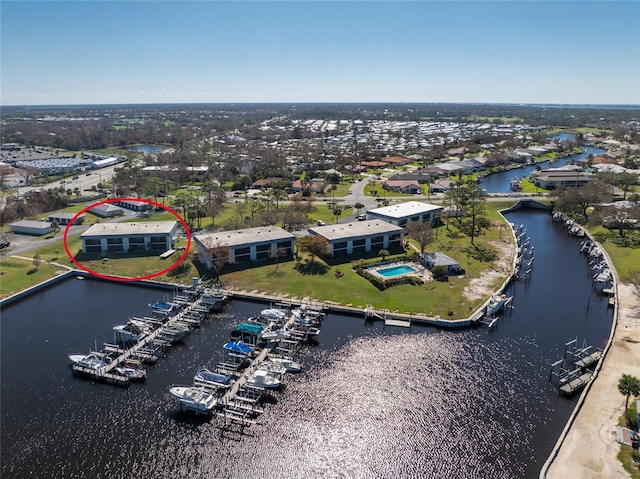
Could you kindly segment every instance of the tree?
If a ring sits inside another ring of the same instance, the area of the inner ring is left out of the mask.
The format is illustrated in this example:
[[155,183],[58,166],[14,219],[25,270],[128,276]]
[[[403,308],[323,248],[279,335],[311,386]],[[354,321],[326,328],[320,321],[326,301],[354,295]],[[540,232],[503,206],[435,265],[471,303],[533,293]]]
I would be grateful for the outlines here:
[[581,187],[567,187],[560,190],[556,203],[556,209],[565,213],[570,214],[581,215],[585,223],[588,221],[588,210],[599,203],[606,202],[610,199],[609,187],[601,181],[593,180],[586,185]]
[[386,257],[390,255],[390,253],[389,251],[385,249],[381,249],[378,254],[382,257],[382,262],[384,262]]
[[366,206],[364,204],[360,202],[356,202],[354,206],[358,215],[360,214],[360,210]]
[[327,255],[330,250],[330,245],[326,238],[318,235],[308,235],[299,239],[298,242],[299,249],[310,254],[312,264],[315,260],[315,256],[320,256]]
[[286,248],[278,247],[275,254],[274,255],[275,263],[276,267],[274,272],[278,272],[279,263],[279,259],[287,256],[287,252],[288,250]]
[[624,195],[622,200],[626,200],[627,193],[634,185],[638,183],[638,176],[632,173],[626,172],[622,172],[616,176],[615,181],[615,185],[623,191]]
[[55,219],[51,221],[51,226],[53,229],[53,236],[60,230],[60,226],[58,222]]
[[430,223],[426,222],[411,222],[407,227],[406,231],[407,235],[417,241],[420,246],[420,252],[423,253],[427,245],[434,241],[434,232],[432,228]]
[[462,231],[470,237],[472,246],[474,244],[474,238],[490,227],[491,223],[489,219],[486,215],[486,194],[478,184],[469,183],[464,185],[465,211],[466,215],[464,221],[461,221],[459,226]]
[[338,223],[339,216],[342,214],[342,207],[339,205],[335,205],[333,209],[333,214],[336,218],[336,223]]
[[625,403],[625,414],[627,425],[630,424],[628,413],[628,405],[630,396],[640,396],[640,379],[634,376],[623,374],[618,383],[618,389],[621,394],[625,395],[626,398]]
[[34,266],[37,272],[41,263],[41,259],[40,255],[35,255],[32,262]]

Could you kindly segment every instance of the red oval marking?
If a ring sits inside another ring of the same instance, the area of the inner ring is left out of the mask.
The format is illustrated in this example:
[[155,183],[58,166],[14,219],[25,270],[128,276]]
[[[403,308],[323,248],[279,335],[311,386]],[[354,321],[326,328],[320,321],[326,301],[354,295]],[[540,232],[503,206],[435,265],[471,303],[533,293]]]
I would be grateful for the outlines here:
[[[81,269],[97,277],[108,280],[128,282],[149,279],[165,274],[178,266],[188,255],[191,243],[191,232],[185,221],[180,215],[170,208],[156,202],[149,200],[138,198],[122,197],[124,198],[115,198],[109,199],[95,203],[83,209],[75,215],[67,225],[64,232],[63,241],[66,253],[71,260]],[[67,239],[69,229],[74,222],[80,215],[101,204],[114,203],[123,200],[145,202],[169,212],[178,219],[184,228],[188,238],[188,242],[184,252],[177,261],[167,268],[154,274],[134,278],[112,276],[99,273],[88,268],[75,259],[71,253],[68,246]]]

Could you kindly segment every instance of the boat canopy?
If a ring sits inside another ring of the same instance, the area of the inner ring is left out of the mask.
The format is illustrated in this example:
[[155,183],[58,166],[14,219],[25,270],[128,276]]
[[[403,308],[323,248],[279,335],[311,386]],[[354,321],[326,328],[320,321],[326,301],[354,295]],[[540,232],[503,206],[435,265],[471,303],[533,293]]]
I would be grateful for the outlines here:
[[264,329],[261,325],[257,324],[246,323],[242,323],[236,327],[235,330],[238,331],[246,332],[254,334],[260,334],[263,330]]
[[224,344],[224,349],[228,350],[235,353],[239,353],[244,355],[248,355],[252,350],[251,346],[241,341],[231,341]]

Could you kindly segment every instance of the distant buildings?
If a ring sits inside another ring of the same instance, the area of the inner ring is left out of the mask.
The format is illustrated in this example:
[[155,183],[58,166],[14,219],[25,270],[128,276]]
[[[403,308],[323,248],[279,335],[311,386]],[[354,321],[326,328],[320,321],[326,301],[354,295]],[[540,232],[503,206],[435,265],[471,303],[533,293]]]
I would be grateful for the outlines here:
[[83,223],[85,219],[86,215],[84,214],[77,215],[76,213],[66,213],[63,212],[59,213],[53,213],[48,216],[48,219],[50,222],[55,221],[60,225],[68,225],[73,219],[73,224],[79,225]]
[[542,188],[547,189],[552,189],[561,186],[566,186],[570,187],[583,186],[592,181],[595,177],[592,173],[584,172],[577,168],[567,169],[569,168],[557,168],[555,169],[546,169],[534,172],[531,175],[533,182]]

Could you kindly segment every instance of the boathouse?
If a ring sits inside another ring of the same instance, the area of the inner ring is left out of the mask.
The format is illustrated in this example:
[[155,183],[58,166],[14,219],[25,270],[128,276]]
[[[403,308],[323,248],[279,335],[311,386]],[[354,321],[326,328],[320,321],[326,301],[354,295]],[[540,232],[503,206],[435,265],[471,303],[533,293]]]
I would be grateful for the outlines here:
[[391,250],[402,248],[403,242],[403,228],[381,220],[368,220],[344,224],[336,224],[312,227],[308,230],[310,234],[322,236],[327,240],[330,246],[330,257],[340,257],[371,252],[377,252],[383,249]]
[[263,260],[274,258],[290,259],[293,254],[294,234],[276,226],[259,227],[194,235],[194,241],[196,245],[198,257],[201,263],[205,264],[211,269],[214,265],[214,259],[225,257],[224,262],[231,264]]
[[443,207],[416,201],[411,201],[374,209],[367,211],[367,218],[370,220],[378,219],[392,224],[397,226],[404,227],[410,222],[428,222],[434,225],[438,224]]
[[110,252],[123,253],[139,251],[167,251],[174,246],[178,230],[178,221],[162,221],[160,222],[108,223],[96,223],[80,236],[83,253],[101,253]]

